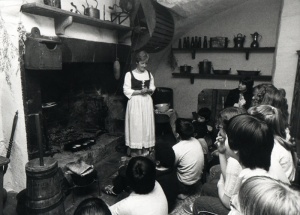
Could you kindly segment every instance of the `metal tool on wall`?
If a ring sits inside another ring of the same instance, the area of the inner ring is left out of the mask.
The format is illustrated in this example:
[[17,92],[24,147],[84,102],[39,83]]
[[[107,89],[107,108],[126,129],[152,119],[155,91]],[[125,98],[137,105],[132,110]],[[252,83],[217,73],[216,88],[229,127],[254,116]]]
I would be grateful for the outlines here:
[[[12,130],[9,143],[7,151],[6,158],[10,158],[11,151],[13,142],[14,135],[17,123],[18,117],[18,111],[16,111],[13,122],[12,129]],[[3,174],[5,174],[7,170],[8,166],[9,165],[5,165],[4,167]]]

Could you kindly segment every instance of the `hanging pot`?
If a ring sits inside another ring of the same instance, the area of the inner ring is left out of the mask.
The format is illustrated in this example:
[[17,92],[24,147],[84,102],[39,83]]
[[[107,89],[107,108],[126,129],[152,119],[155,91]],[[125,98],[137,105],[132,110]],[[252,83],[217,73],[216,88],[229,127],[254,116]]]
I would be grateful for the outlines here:
[[212,69],[212,63],[206,59],[205,59],[201,62],[199,62],[199,73],[202,74],[210,74]]

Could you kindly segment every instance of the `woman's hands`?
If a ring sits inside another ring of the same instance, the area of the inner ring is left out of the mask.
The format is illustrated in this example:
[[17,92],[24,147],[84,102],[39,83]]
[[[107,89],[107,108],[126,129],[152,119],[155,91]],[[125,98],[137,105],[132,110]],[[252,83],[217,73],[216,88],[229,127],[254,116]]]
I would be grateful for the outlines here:
[[227,139],[223,138],[225,137],[219,136],[216,138],[216,142],[214,143],[217,147],[217,149],[219,153],[224,154],[226,150],[225,145],[225,140]]
[[141,95],[152,94],[153,91],[152,90],[147,88],[143,88],[141,91]]

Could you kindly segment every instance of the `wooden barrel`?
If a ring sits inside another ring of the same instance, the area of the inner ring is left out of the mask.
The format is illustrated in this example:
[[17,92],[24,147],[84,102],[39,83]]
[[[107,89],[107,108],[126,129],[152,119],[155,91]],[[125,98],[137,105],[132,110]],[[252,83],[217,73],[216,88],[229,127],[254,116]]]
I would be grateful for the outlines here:
[[40,166],[39,159],[34,159],[28,162],[25,167],[26,171],[27,179],[27,184],[26,195],[27,199],[26,202],[27,214],[34,215],[44,214],[45,215],[64,215],[65,213],[61,184],[60,178],[58,172],[58,162],[52,158],[44,157],[44,166]]
[[162,50],[168,46],[172,40],[174,33],[174,21],[172,16],[169,10],[153,0],[147,1],[143,0],[141,3],[137,12],[137,14],[134,19],[134,26],[148,29],[144,31],[138,31],[134,30],[132,36],[132,47],[134,51],[140,50],[142,49],[150,53],[158,52]]

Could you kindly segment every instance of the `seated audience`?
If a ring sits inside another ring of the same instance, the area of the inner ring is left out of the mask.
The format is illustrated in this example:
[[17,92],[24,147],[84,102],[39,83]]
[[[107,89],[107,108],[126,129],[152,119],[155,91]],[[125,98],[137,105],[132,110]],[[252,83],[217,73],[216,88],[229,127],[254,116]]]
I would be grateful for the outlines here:
[[285,215],[289,214],[294,215],[300,215],[300,192],[290,187],[289,185],[273,179],[269,177],[259,176],[248,178],[243,184],[242,184],[237,198],[238,202],[236,205],[238,212],[237,214],[249,215],[260,214]]
[[198,140],[193,137],[194,131],[193,126],[191,122],[185,119],[176,119],[176,132],[179,134],[180,141],[172,147],[175,153],[175,166],[177,170],[177,175],[179,182],[179,193],[178,198],[183,199],[189,195],[195,192],[200,182],[201,177],[204,166],[204,156],[203,152],[202,147]]
[[218,150],[220,164],[221,170],[221,175],[217,178],[209,182],[204,184],[201,191],[201,196],[195,200],[194,204],[185,205],[185,212],[192,214],[193,212],[193,207],[196,211],[194,212],[197,214],[204,211],[207,211],[221,215],[222,214],[228,214],[230,208],[229,203],[230,203],[230,199],[233,195],[237,194],[239,187],[239,174],[242,170],[242,168],[235,153],[229,148],[226,134],[225,130],[226,122],[235,116],[241,114],[245,114],[246,110],[243,108],[232,107],[228,107],[223,110],[219,113],[217,126],[219,129],[219,131],[216,143]]
[[175,158],[175,154],[173,148],[169,145],[165,143],[161,142],[158,141],[155,146],[156,171],[156,179],[159,183],[161,186],[166,196],[168,203],[168,210],[170,213],[173,209],[175,205],[177,196],[179,191],[178,190],[178,179],[176,174],[176,170],[174,167]]
[[245,108],[246,110],[250,107],[252,98],[252,93],[254,81],[253,80],[251,77],[245,77],[241,79],[240,78],[238,88],[234,89],[229,91],[228,95],[226,98],[224,106],[225,108],[228,107],[238,107]]
[[111,213],[108,207],[104,201],[102,199],[98,198],[89,198],[84,200],[79,204],[74,213],[74,215],[111,215]]
[[289,117],[287,100],[285,96],[286,94],[284,89],[277,89],[274,85],[270,84],[263,83],[258,85],[253,88],[253,94],[251,106],[266,105],[270,105],[280,110],[283,116],[284,123],[286,128],[288,128],[288,117]]
[[[255,176],[267,176],[281,181],[289,184],[289,181],[282,169],[280,165],[271,165],[271,155],[274,145],[274,138],[273,129],[268,127],[267,123],[260,119],[253,116],[247,115],[238,115],[231,119],[226,127],[226,131],[228,139],[228,143],[230,148],[237,156],[239,161],[243,168],[243,169],[239,175],[239,179],[241,184],[245,182],[249,178]],[[236,207],[232,202],[236,202],[237,195],[233,195],[231,199],[231,205],[230,203],[231,212],[228,214],[234,214],[234,211],[232,209]]]
[[166,197],[159,183],[154,179],[156,178],[155,165],[153,161],[146,157],[138,156],[130,159],[126,169],[126,176],[128,184],[132,190],[132,193],[126,198],[109,207],[113,215],[154,215],[168,215],[168,205]]
[[284,123],[282,115],[280,110],[269,105],[258,105],[260,106],[253,107],[248,110],[249,114],[254,116],[261,117],[269,126],[269,127],[273,128],[274,136],[274,147],[272,151],[272,155],[271,156],[272,162],[278,162],[281,166],[286,175],[291,182],[295,179],[296,165],[296,160],[295,145],[291,142],[286,139],[286,135]]

